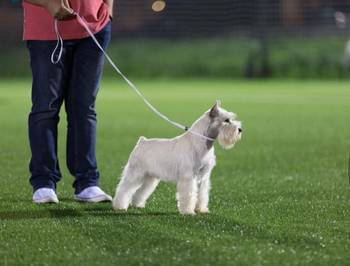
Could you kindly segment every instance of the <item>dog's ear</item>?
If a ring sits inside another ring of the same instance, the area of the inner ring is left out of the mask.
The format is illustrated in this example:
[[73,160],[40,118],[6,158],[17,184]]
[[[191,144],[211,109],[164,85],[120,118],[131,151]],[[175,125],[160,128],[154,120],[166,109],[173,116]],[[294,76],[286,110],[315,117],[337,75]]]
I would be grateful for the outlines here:
[[217,100],[213,107],[211,109],[209,113],[210,117],[214,117],[218,116],[219,112],[219,108],[221,105],[221,104],[220,100]]

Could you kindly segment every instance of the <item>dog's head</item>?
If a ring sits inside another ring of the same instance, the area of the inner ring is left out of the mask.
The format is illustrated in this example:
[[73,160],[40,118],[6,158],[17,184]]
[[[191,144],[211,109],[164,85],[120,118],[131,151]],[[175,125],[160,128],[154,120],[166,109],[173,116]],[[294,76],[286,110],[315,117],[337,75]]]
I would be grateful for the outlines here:
[[236,119],[236,114],[233,113],[221,108],[221,104],[220,101],[216,101],[215,105],[206,113],[210,117],[210,122],[208,130],[209,132],[209,136],[216,138],[217,137],[219,144],[225,149],[229,149],[233,147],[236,142],[240,140],[243,132],[242,125],[241,121]]

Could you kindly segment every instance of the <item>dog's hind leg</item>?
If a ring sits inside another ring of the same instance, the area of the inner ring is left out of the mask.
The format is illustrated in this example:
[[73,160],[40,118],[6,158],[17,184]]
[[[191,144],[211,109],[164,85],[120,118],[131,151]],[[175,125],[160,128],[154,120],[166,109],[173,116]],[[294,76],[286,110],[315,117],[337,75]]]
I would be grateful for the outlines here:
[[153,192],[159,183],[160,180],[158,178],[152,177],[146,177],[143,179],[143,183],[139,189],[137,190],[133,196],[132,201],[132,205],[139,208],[144,208],[147,200]]
[[195,209],[196,202],[197,196],[197,184],[195,179],[193,178],[180,178],[177,184],[177,192],[178,208],[180,213],[183,214],[188,214],[195,215],[194,209]]
[[117,187],[115,196],[113,200],[113,208],[117,210],[127,210],[127,209],[130,204],[133,195],[142,184],[144,178],[141,174],[136,171],[130,171],[129,169],[125,169],[125,170],[122,177],[120,182]]

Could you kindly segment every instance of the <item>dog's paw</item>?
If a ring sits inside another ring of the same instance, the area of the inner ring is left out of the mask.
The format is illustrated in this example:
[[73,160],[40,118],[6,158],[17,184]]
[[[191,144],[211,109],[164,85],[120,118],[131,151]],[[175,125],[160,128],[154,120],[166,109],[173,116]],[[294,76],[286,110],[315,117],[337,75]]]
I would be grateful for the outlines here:
[[113,209],[116,211],[125,212],[127,212],[127,208],[114,207],[113,205]]
[[145,208],[145,203],[132,203],[132,206],[136,208]]
[[128,208],[127,206],[124,206],[120,204],[117,202],[113,202],[113,203],[112,205],[114,210],[117,211],[124,211],[126,212]]
[[187,210],[179,210],[180,214],[185,215],[192,215],[192,216],[196,215],[195,211]]
[[196,208],[196,212],[204,214],[206,214],[210,213],[209,209],[206,207],[202,208]]

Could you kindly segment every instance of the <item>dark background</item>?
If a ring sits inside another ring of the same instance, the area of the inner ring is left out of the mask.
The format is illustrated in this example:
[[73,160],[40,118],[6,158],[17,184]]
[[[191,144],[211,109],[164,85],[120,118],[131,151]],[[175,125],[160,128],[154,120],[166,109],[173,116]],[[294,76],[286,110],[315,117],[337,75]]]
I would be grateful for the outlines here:
[[[235,78],[239,77],[252,78],[270,77],[313,78],[348,78],[348,55],[344,52],[349,33],[347,18],[350,13],[350,1],[346,0],[224,0],[164,0],[166,7],[159,13],[151,9],[156,0],[116,0],[115,5],[115,18],[113,24],[113,41],[109,52],[118,59],[131,75],[150,77],[161,76],[183,77],[192,76]],[[0,76],[29,75],[25,67],[12,68],[11,59],[15,58],[17,63],[26,64],[24,46],[21,40],[22,30],[22,14],[21,1],[4,0],[0,4],[0,35],[1,45],[4,51],[2,61],[9,62],[5,68],[2,64]],[[156,69],[142,70],[135,62],[147,62]],[[335,17],[346,19],[343,23]],[[216,62],[214,67],[207,62]],[[194,62],[203,57],[208,59]]]

